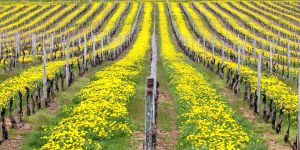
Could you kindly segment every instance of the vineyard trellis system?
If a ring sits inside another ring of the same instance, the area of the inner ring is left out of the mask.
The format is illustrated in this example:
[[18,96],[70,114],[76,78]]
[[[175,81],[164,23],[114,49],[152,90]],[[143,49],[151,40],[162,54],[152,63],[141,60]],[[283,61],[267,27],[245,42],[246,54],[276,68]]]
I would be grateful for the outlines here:
[[[111,61],[112,65],[98,71],[88,85],[80,90],[75,97],[80,99],[80,103],[73,107],[68,115],[52,128],[50,133],[43,138],[47,141],[39,148],[44,149],[60,148],[67,149],[78,146],[83,149],[106,149],[104,142],[118,136],[135,135],[136,129],[132,129],[131,119],[128,114],[135,95],[138,90],[139,77],[148,64],[142,64],[149,61],[150,75],[145,78],[144,94],[143,149],[155,149],[161,146],[157,139],[157,117],[159,85],[158,80],[158,56],[166,73],[176,109],[176,119],[179,133],[178,144],[193,148],[226,149],[242,149],[253,143],[252,134],[235,117],[235,110],[226,101],[224,94],[218,92],[209,79],[196,67],[201,67],[219,76],[225,87],[237,97],[245,101],[255,117],[259,117],[277,134],[283,133],[282,140],[294,149],[299,149],[300,119],[300,19],[299,2],[261,2],[255,1],[213,2],[134,2],[130,1],[118,2],[78,2],[38,3],[34,2],[9,4],[0,2],[0,76],[4,75],[4,79],[0,78],[0,94],[2,143],[7,142],[10,137],[10,130],[17,130],[24,125],[24,116],[31,116],[41,109],[48,108],[58,92],[63,91],[88,72],[103,63]],[[195,67],[187,61],[191,60],[202,66]],[[146,59],[149,51],[150,61]],[[189,59],[185,60],[186,55]]]

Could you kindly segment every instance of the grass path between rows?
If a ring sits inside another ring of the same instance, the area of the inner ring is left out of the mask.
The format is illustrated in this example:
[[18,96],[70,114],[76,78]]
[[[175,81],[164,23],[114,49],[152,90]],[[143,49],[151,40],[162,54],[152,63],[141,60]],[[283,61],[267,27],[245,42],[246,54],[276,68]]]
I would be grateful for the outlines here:
[[[157,149],[160,150],[172,150],[176,148],[179,134],[179,130],[176,121],[177,115],[176,110],[176,106],[174,98],[170,90],[171,89],[167,79],[168,79],[168,77],[163,67],[162,61],[158,61],[158,72],[159,92],[157,110]],[[163,59],[158,59],[161,60]]]

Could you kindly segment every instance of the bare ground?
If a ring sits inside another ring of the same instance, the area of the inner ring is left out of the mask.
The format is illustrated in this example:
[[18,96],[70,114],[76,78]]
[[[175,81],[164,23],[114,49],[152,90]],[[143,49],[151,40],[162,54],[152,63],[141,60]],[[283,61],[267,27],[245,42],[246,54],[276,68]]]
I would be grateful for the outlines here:
[[[32,126],[28,123],[23,123],[23,126],[19,127],[19,125],[16,129],[12,129],[15,131],[12,131],[18,134],[12,134],[10,138],[9,136],[9,139],[4,141],[4,142],[0,144],[0,149],[3,150],[14,150],[18,149],[18,148],[21,144],[23,140],[23,134],[25,134],[31,130],[32,128]],[[8,117],[7,119],[6,117],[5,121],[8,129],[12,128],[11,127],[11,124]]]
[[133,134],[134,142],[136,142],[138,145],[138,150],[143,150],[144,135],[145,134],[139,131],[138,131]]
[[[169,115],[168,117],[172,118],[170,120],[170,121],[163,123],[168,123],[170,124],[170,128],[168,129],[164,129],[158,126],[157,131],[157,150],[174,150],[177,144],[177,139],[179,135],[179,133],[178,129],[176,125],[176,115],[174,103],[175,103],[172,98],[172,97],[169,93],[163,92],[159,94],[158,103],[158,115],[160,115],[160,113],[166,113],[162,115]],[[161,109],[166,109],[161,107],[163,105],[161,104],[168,105],[167,110],[163,110]]]
[[[13,130],[9,135],[9,139],[4,141],[4,142],[0,144],[0,149],[3,150],[15,150],[19,148],[23,141],[24,137],[25,134],[31,131],[32,127],[32,125],[28,123],[23,123],[23,126],[19,127],[17,122],[17,127],[16,129],[11,129],[11,123],[9,119],[10,118],[5,118],[5,122],[8,129],[9,130]],[[49,104],[48,110],[52,113],[56,112],[56,111],[58,107],[57,103],[55,100],[57,99],[51,99],[51,100]],[[18,121],[17,118],[18,120],[17,116],[14,116],[16,120],[17,121]]]

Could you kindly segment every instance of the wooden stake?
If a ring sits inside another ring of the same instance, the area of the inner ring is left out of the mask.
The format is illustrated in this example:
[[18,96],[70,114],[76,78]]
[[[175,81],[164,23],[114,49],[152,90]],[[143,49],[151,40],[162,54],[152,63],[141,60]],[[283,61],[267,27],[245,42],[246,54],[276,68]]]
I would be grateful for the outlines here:
[[46,101],[47,95],[46,90],[47,86],[47,82],[46,69],[46,63],[47,55],[46,53],[45,42],[43,38],[43,45],[42,45],[44,57],[43,62],[43,100]]
[[222,41],[222,64],[224,64],[224,41]]
[[272,44],[270,44],[270,73],[272,74],[273,69],[271,68],[273,67],[272,62],[273,64],[272,58],[272,54],[273,56],[272,51]]
[[84,68],[88,67],[87,66],[87,61],[86,63],[87,57],[86,59],[87,49],[87,42],[86,35],[84,35]]
[[96,42],[95,35],[92,35],[93,47],[92,51],[93,49],[93,64],[95,67],[96,63],[96,51],[95,53],[96,46]]
[[238,74],[240,74],[240,46],[238,46]]
[[259,113],[260,103],[260,92],[261,84],[260,86],[261,82],[260,78],[261,76],[261,61],[262,55],[263,54],[259,53],[259,57],[258,60],[259,58],[258,63],[258,71],[257,86],[257,99],[256,108],[255,112],[258,114]]
[[54,44],[54,38],[52,33],[51,35],[50,48],[50,60],[54,59],[53,58],[53,54]]
[[71,39],[67,38],[66,49],[66,72],[65,70],[66,74],[66,82],[68,86],[69,84],[69,44],[70,40]]

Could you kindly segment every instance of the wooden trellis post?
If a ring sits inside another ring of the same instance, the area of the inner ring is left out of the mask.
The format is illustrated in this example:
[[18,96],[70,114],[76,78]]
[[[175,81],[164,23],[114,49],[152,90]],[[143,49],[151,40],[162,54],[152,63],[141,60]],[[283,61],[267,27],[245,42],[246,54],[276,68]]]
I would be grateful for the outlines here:
[[62,58],[65,57],[65,53],[66,43],[66,39],[67,38],[63,37],[62,48]]
[[19,37],[17,33],[15,33],[15,53],[14,58],[15,56],[14,61],[15,66],[18,62],[19,52],[19,48],[20,42]]
[[54,59],[53,58],[53,54],[54,44],[54,38],[52,33],[51,35],[50,48],[50,60]]
[[240,46],[238,46],[238,74],[240,74]]
[[87,65],[86,59],[87,60],[86,56],[87,52],[87,42],[86,35],[84,35],[84,69],[86,69]]
[[221,51],[222,55],[222,66],[224,63],[224,41],[222,41],[222,53]]
[[36,34],[34,34],[36,33],[32,34],[32,51],[34,58],[35,59],[33,59],[35,63],[36,59]]
[[253,44],[253,55],[255,59],[254,63],[256,63],[256,57],[257,59],[256,52],[256,41],[254,39]]
[[43,43],[42,47],[44,56],[43,63],[43,98],[44,102],[46,102],[47,94],[46,87],[47,89],[47,83],[46,68],[46,63],[47,57],[45,45],[45,41],[43,38]]
[[74,58],[75,44],[75,40],[73,35],[72,40],[72,51],[71,58]]
[[157,49],[155,33],[155,27],[154,25],[154,30],[151,40],[152,38],[151,49],[152,47],[151,60],[150,76],[148,77],[147,78],[146,83],[147,81],[145,100],[145,135],[143,149],[146,150],[150,150],[155,149],[156,143],[156,105],[156,101],[158,97],[157,82]]
[[273,69],[272,66],[273,68],[273,64],[272,55],[273,55],[272,52],[273,54],[272,49],[272,44],[270,44],[270,73],[272,74]]
[[287,53],[288,57],[288,78],[290,78],[290,45],[288,40],[287,45],[287,51],[288,55]]
[[246,43],[246,36],[243,42],[242,53],[242,60],[241,64],[244,64],[245,59],[245,55]]
[[79,37],[78,40],[78,45],[80,48],[81,42],[81,37]]
[[65,70],[66,74],[66,82],[68,87],[69,83],[69,42],[70,42],[69,38],[67,38],[66,49],[66,56],[65,54],[66,58],[66,72]]
[[258,62],[258,68],[257,66],[258,70],[257,83],[257,95],[256,108],[255,112],[258,114],[259,113],[260,101],[260,92],[261,84],[260,86],[261,82],[260,78],[261,76],[261,61],[262,55],[260,52],[258,58],[259,59]]
[[93,46],[92,51],[93,49],[93,64],[95,67],[96,63],[96,42],[95,35],[92,35]]

